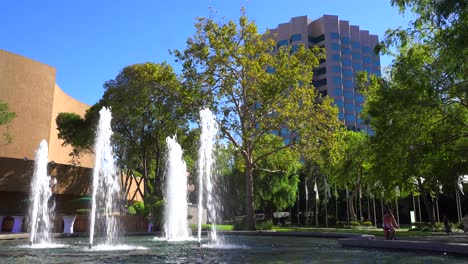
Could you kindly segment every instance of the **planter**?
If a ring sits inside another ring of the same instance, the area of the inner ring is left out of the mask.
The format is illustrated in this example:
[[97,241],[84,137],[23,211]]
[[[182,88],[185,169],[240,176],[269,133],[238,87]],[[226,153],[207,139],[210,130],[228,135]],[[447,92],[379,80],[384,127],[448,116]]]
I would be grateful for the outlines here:
[[63,233],[66,234],[72,234],[74,230],[74,224],[76,217],[76,215],[64,215],[63,218]]

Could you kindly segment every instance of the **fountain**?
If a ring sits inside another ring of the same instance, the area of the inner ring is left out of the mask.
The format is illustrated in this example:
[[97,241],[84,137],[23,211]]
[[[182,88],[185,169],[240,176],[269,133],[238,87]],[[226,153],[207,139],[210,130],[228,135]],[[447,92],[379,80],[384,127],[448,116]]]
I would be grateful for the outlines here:
[[115,213],[120,211],[120,183],[116,171],[115,164],[111,143],[112,130],[111,129],[111,120],[112,118],[110,109],[103,107],[100,111],[100,117],[96,135],[94,148],[95,158],[95,166],[93,171],[92,192],[92,202],[90,218],[90,226],[89,247],[92,247],[95,234],[96,222],[104,232],[105,236],[104,246],[114,245],[117,241],[119,230],[117,219]]
[[217,209],[213,197],[214,196],[213,189],[213,182],[215,182],[215,173],[213,173],[213,168],[215,161],[213,153],[213,147],[215,138],[218,130],[216,121],[214,116],[209,109],[204,109],[200,111],[201,127],[199,154],[198,162],[199,176],[199,186],[198,215],[198,242],[201,246],[201,224],[202,216],[203,194],[204,189],[206,192],[206,204],[208,211],[208,219],[211,224],[210,238],[212,243],[215,244],[221,243],[218,239],[215,223],[217,223]]
[[44,244],[48,244],[51,242],[51,238],[50,234],[54,217],[54,211],[55,203],[51,199],[52,195],[51,184],[51,178],[48,174],[47,168],[48,162],[48,145],[46,140],[42,140],[40,143],[35,155],[34,172],[31,184],[29,214],[30,224],[29,228],[30,232],[30,244],[32,245],[35,243]]
[[165,231],[165,238],[170,241],[176,241],[189,240],[190,238],[187,216],[188,205],[187,200],[187,174],[186,165],[182,158],[183,152],[175,137],[167,137],[166,140],[168,151],[165,179],[166,186],[165,191],[165,223],[164,227]]

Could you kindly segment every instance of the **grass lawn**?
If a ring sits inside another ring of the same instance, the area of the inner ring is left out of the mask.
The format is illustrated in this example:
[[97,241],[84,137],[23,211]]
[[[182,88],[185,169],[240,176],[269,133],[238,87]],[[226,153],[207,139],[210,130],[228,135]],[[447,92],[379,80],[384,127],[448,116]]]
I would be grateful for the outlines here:
[[[364,234],[378,236],[384,236],[383,229],[368,228],[370,229],[356,229],[334,228],[326,228],[304,227],[300,227],[292,226],[290,227],[274,226],[272,230],[279,232],[318,232],[339,233],[343,233]],[[412,231],[408,231],[408,228],[398,228],[396,232],[397,237],[402,237],[425,236],[442,236],[446,235],[442,232],[438,232],[434,233],[432,232]],[[217,225],[216,227],[218,231],[233,231],[235,226],[231,225]],[[202,225],[202,230],[207,231],[211,230],[211,225],[209,224]],[[197,230],[197,225],[192,225],[189,227],[193,230]]]
[[[369,229],[353,229],[331,228],[323,228],[301,227],[281,227],[275,226],[272,228],[278,232],[325,232],[342,233],[365,234],[377,236],[384,236],[384,233],[382,229],[377,229],[373,228]],[[422,236],[426,236],[445,235],[442,233],[438,233],[415,231],[408,231],[408,229],[402,228],[398,228],[396,231],[396,235],[402,237]]]

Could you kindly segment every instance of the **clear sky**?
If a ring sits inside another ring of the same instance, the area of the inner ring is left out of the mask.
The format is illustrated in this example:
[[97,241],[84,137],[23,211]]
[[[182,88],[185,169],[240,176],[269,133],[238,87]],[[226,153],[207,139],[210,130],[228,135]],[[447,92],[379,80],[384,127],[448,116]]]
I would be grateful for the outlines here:
[[[275,28],[280,23],[288,22],[292,17],[306,15],[311,19],[320,18],[323,14],[338,15],[340,20],[348,20],[353,25],[359,25],[361,29],[367,30],[382,37],[387,29],[407,25],[410,18],[399,14],[398,9],[391,6],[389,0],[216,0],[51,0],[41,1],[35,0],[3,0],[0,9],[0,48],[18,54],[31,58],[56,68],[57,72],[56,83],[69,95],[83,102],[91,105],[97,102],[104,94],[103,85],[105,81],[115,78],[123,67],[136,63],[165,61],[174,66],[177,72],[181,69],[174,62],[174,58],[167,53],[169,49],[184,49],[187,38],[193,35],[196,17],[205,17],[212,16],[211,8],[216,10],[215,19],[238,19],[242,5],[246,8],[248,18],[256,22],[261,33],[268,28]],[[382,67],[390,64],[390,58],[382,58]]]

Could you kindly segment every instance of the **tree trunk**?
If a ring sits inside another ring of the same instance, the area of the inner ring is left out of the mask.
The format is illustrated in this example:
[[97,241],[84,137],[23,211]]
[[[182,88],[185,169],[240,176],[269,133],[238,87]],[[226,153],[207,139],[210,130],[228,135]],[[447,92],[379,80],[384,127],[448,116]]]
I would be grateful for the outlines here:
[[350,214],[351,221],[357,221],[357,217],[356,212],[354,206],[354,199],[358,196],[355,194],[358,194],[359,190],[359,183],[357,183],[354,188],[353,192],[352,193],[349,197],[348,201]]
[[254,202],[253,171],[253,167],[248,157],[245,158],[246,169],[245,167],[246,185],[246,222],[248,230],[255,230],[255,217]]
[[429,201],[427,197],[427,193],[425,189],[424,190],[423,185],[420,179],[418,179],[418,186],[420,194],[423,200],[424,208],[428,217],[430,222],[433,224],[434,224],[434,219],[432,213],[432,205]]

